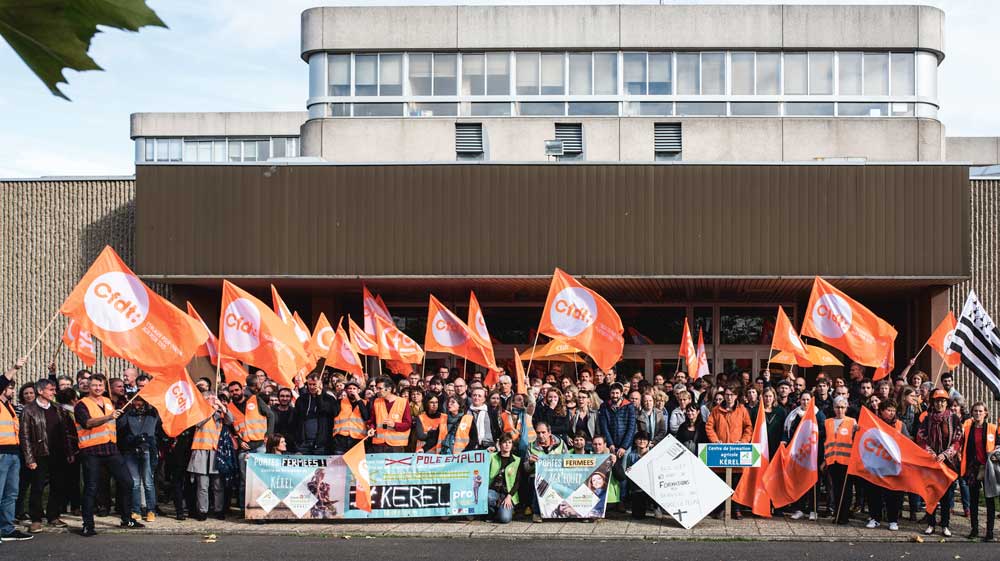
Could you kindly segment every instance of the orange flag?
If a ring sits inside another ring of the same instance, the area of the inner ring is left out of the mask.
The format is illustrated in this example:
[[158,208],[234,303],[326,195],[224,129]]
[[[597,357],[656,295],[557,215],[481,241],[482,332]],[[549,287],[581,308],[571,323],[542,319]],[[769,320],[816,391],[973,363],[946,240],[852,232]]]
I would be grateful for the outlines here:
[[897,332],[892,326],[821,278],[816,276],[802,328],[802,335],[813,337],[842,351],[860,364],[884,368]]
[[207,338],[207,332],[199,323],[147,287],[120,258],[110,246],[107,245],[59,309],[62,314],[79,323],[81,328],[100,340],[103,348],[147,371],[160,371],[166,368],[181,367],[187,364],[197,349]]
[[292,313],[282,299],[273,283],[271,286],[273,309],[283,323],[292,328],[296,337],[303,346],[310,340],[310,334],[303,321],[298,317],[297,313]]
[[198,321],[209,335],[204,343],[199,347],[194,356],[209,356],[212,365],[217,364],[218,358],[218,342],[215,336],[190,302],[186,302],[188,315]]
[[514,361],[516,377],[515,382],[515,393],[521,394],[525,394],[527,386],[526,381],[526,377],[522,360],[520,355],[516,349],[514,349]]
[[862,407],[847,474],[857,476],[887,489],[908,492],[920,495],[925,501],[928,513],[933,512],[943,495],[957,477],[956,473],[937,460],[935,456],[879,419],[866,408]]
[[486,325],[482,311],[478,301],[474,293],[470,291],[470,300],[467,324],[471,329],[474,336],[479,343],[483,348],[487,359],[490,364],[496,365],[496,361],[491,337]]
[[698,375],[698,358],[696,350],[686,316],[684,322],[681,341],[678,356],[684,359],[689,377],[694,380]]
[[89,367],[93,367],[96,362],[96,350],[92,335],[87,331],[82,329],[79,323],[72,319],[69,319],[65,330],[62,336],[62,340],[66,347],[73,352],[83,363]]
[[[424,352],[414,340],[397,328],[394,322],[389,322],[376,314],[375,319],[378,347],[378,356],[385,360],[411,364],[419,363],[423,360]],[[393,365],[389,365],[391,370]]]
[[363,440],[353,446],[343,457],[345,462],[349,468],[355,481],[355,506],[359,509],[370,513],[372,511],[371,498],[371,489],[369,473],[366,459],[364,442]]
[[707,354],[704,342],[703,331],[701,327],[699,327],[699,337],[697,351],[697,371],[693,378],[694,379],[711,374],[707,363]]
[[295,387],[293,378],[307,362],[307,357],[292,328],[282,321],[277,314],[255,297],[228,281],[224,281],[221,308],[219,350],[221,355],[237,359],[262,369],[273,379],[283,386],[291,388]]
[[797,365],[801,367],[810,367],[814,365],[809,359],[808,352],[804,343],[796,332],[789,319],[781,306],[778,309],[777,319],[771,344],[771,348],[790,353],[795,357]]
[[374,319],[376,317],[380,317],[389,322],[393,322],[392,317],[380,296],[375,298],[365,285],[363,285],[363,301],[364,323],[364,332],[373,337],[377,334]]
[[359,353],[368,356],[379,356],[378,351],[378,344],[373,335],[369,335],[366,331],[361,328],[348,316],[348,327],[352,341]]
[[891,341],[881,363],[877,367],[873,375],[873,381],[878,381],[890,374],[894,367],[895,352],[894,345],[894,341]]
[[327,356],[330,351],[333,340],[334,340],[335,332],[328,321],[324,313],[321,312],[312,335],[305,348],[306,352],[310,355],[313,363],[318,362],[318,359]]
[[594,291],[585,287],[571,276],[560,269],[556,267],[551,283],[538,331],[553,338],[564,341],[580,349],[593,358],[598,367],[605,369],[612,368],[622,356],[624,341],[623,335],[624,329],[619,315],[607,301]]
[[342,326],[338,324],[334,337],[330,345],[329,351],[326,357],[326,365],[355,375],[361,378],[363,383],[365,377],[360,358],[354,345],[352,344]]
[[205,400],[184,368],[177,368],[153,374],[152,378],[138,394],[157,411],[161,419],[163,429],[167,436],[174,437],[190,427],[204,420],[214,413],[213,407]]
[[780,449],[764,474],[763,483],[766,491],[775,506],[781,507],[795,502],[814,486],[818,480],[818,460],[819,444],[818,425],[814,407],[810,405],[809,409],[803,416],[791,441]]
[[472,329],[431,294],[429,300],[428,317],[425,338],[425,350],[430,351],[450,353],[485,367],[495,372],[499,370]]
[[754,428],[754,435],[751,440],[759,445],[761,456],[761,463],[759,468],[744,468],[742,477],[734,492],[733,500],[739,504],[751,507],[753,514],[767,518],[771,517],[770,498],[762,481],[769,464],[769,441],[767,432],[766,415],[763,407],[758,407],[758,413]]
[[237,381],[245,387],[247,378],[250,374],[243,367],[238,360],[226,357],[222,357],[221,370],[224,375],[225,382],[229,383],[233,381]]
[[950,344],[957,326],[957,322],[953,312],[949,311],[948,315],[942,321],[935,330],[928,341],[928,344],[942,357],[949,371],[961,364],[961,355],[957,352],[950,350]]

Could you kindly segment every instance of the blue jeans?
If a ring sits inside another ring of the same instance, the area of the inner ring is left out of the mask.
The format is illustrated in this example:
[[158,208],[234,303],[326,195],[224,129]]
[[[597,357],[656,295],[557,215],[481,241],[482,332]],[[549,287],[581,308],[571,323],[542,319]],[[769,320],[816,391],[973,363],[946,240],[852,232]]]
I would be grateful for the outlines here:
[[20,457],[15,453],[0,453],[0,535],[8,535],[15,530],[14,522],[15,510],[15,505],[19,490]]
[[952,482],[942,497],[934,513],[930,514],[928,526],[936,526],[935,516],[940,516],[940,527],[949,527],[950,521],[951,510],[954,504],[954,493],[957,482]]
[[969,487],[965,478],[964,477],[960,477],[957,479],[959,488],[962,506],[964,511],[970,511],[970,494]]
[[512,522],[513,512],[513,505],[509,508],[507,508],[502,505],[499,493],[491,489],[489,490],[488,499],[489,514],[495,517],[495,521],[501,524],[506,524]]
[[146,510],[154,513],[156,509],[156,493],[153,474],[154,468],[150,450],[137,450],[124,455],[125,462],[132,481],[132,498],[131,513],[141,514],[141,499],[144,491]]

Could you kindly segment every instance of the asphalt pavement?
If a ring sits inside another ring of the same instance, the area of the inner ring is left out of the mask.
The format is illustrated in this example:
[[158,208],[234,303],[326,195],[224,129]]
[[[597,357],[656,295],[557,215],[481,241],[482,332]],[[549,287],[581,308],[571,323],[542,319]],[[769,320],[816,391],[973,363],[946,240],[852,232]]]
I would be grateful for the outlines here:
[[813,559],[819,561],[937,560],[994,561],[1000,557],[1000,545],[964,542],[938,543],[854,543],[782,542],[614,540],[589,541],[534,539],[514,539],[330,538],[279,536],[216,535],[214,543],[198,535],[152,535],[137,532],[84,538],[71,534],[44,534],[25,542],[6,542],[0,545],[0,559],[23,560],[177,561],[268,560],[291,561],[325,559],[368,561],[377,560],[402,561],[496,560],[595,561],[653,560],[662,561],[757,561]]

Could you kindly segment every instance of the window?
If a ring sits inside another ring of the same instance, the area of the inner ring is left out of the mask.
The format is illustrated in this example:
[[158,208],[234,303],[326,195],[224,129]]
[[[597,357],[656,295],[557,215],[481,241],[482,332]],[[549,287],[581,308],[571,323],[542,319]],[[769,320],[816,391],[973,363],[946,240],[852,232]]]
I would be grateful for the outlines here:
[[360,96],[374,96],[378,94],[377,70],[378,64],[378,55],[356,55],[355,60],[355,95]]
[[273,158],[282,158],[286,157],[287,150],[286,147],[286,138],[272,138],[272,149],[271,153]]
[[506,102],[491,102],[489,103],[466,103],[462,114],[474,116],[511,116],[511,104]]
[[619,115],[618,102],[570,102],[568,105],[568,115],[575,115],[615,116]]
[[355,103],[353,106],[353,115],[356,117],[403,117],[403,103]]
[[913,53],[891,53],[891,69],[892,73],[891,82],[891,93],[895,96],[910,96],[914,95],[915,88],[914,67],[914,57]]
[[838,103],[838,115],[843,116],[888,117],[888,103]]
[[509,53],[490,53],[486,55],[487,63],[487,88],[486,93],[489,95],[510,95],[510,57]]
[[670,95],[672,92],[672,55],[669,53],[650,53],[648,56],[648,93],[651,95]]
[[456,95],[456,79],[457,59],[455,54],[439,54],[411,53],[409,57],[409,76],[410,94],[419,96],[440,95]]
[[730,104],[731,110],[731,115],[736,116],[775,116],[780,115],[780,104],[776,102],[734,102]]
[[351,116],[351,104],[347,103],[331,103],[330,106],[330,116],[335,117],[347,117]]
[[732,81],[732,94],[737,95],[754,95],[755,80],[754,77],[755,53],[731,53]]
[[617,94],[618,74],[617,69],[618,57],[617,53],[595,53],[594,58],[594,93],[600,95],[612,95]]
[[571,53],[569,56],[569,95],[588,95],[592,94],[592,53]]
[[434,54],[434,60],[433,73],[434,77],[433,88],[434,95],[456,95],[457,91],[457,54]]
[[726,102],[677,102],[676,114],[679,116],[726,116]]
[[583,145],[582,124],[578,123],[555,123],[555,138],[562,141],[564,155],[559,159],[581,159],[583,154]]
[[456,123],[455,128],[455,136],[456,156],[458,160],[469,159],[479,160],[484,158],[482,123]]
[[809,93],[815,95],[833,95],[833,79],[834,57],[833,53],[827,52],[813,52],[808,54],[809,62]]
[[257,143],[252,141],[242,141],[243,149],[243,162],[253,162],[257,161]]
[[485,95],[485,56],[482,54],[462,54],[462,95]]
[[145,157],[145,161],[155,161],[155,141],[152,139],[145,139],[144,146]]
[[668,116],[673,115],[673,103],[669,102],[632,102],[628,104],[627,111],[629,116]]
[[453,116],[457,116],[458,112],[456,103],[409,103],[409,115],[416,117],[430,117]]
[[155,140],[156,144],[156,161],[161,162],[178,162],[182,161],[182,146],[181,139],[170,139],[162,138]]
[[834,116],[834,103],[785,103],[785,115],[790,116]]
[[518,105],[518,114],[522,116],[561,116],[565,114],[565,104],[561,102],[520,102]]
[[722,95],[726,93],[726,74],[725,53],[701,53],[702,76],[701,82],[701,93],[705,95]]
[[660,161],[679,160],[681,155],[682,148],[681,123],[654,123],[654,144],[655,160]]
[[433,54],[413,53],[409,55],[409,82],[410,92],[412,95],[423,96],[432,95],[433,89],[432,85],[433,81],[432,74]]
[[[213,155],[212,162],[225,162],[227,156],[226,152],[227,148],[227,140],[216,140],[213,144]],[[296,147],[294,155],[298,156],[298,151]],[[297,147],[297,139],[294,139]]]
[[402,55],[398,54],[379,54],[379,95],[382,96],[397,96],[402,95]]
[[807,57],[806,53],[785,53],[784,58],[784,95],[804,95],[808,93],[808,78]]
[[677,53],[677,93],[683,95],[700,94],[700,59],[698,53]]
[[541,95],[562,95],[565,93],[564,76],[565,58],[562,53],[545,53],[541,55]]
[[540,66],[539,60],[540,56],[539,53],[516,53],[516,76],[515,93],[518,95],[538,95],[540,90],[539,86]]
[[351,96],[351,54],[328,54],[329,95],[334,96]]
[[646,53],[625,53],[623,56],[623,73],[625,93],[629,95],[644,95],[647,93],[646,58]]
[[781,53],[756,53],[756,95],[776,95],[780,93],[780,79]]
[[884,53],[864,53],[864,95],[889,95],[889,55]]
[[228,146],[228,156],[230,162],[238,162],[242,161],[242,142],[238,141],[229,141]]
[[857,52],[842,52],[838,54],[838,59],[839,95],[862,95],[862,54]]

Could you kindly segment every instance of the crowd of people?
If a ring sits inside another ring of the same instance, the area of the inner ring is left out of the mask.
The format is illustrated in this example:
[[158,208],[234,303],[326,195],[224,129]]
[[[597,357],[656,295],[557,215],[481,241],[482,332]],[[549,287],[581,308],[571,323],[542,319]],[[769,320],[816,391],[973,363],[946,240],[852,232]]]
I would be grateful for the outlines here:
[[[819,483],[793,505],[773,510],[794,520],[831,517],[840,525],[859,517],[866,527],[898,530],[906,502],[910,521],[923,520],[928,535],[939,529],[947,538],[956,490],[972,529],[970,538],[979,537],[979,495],[986,497],[985,542],[994,538],[996,481],[987,473],[1000,459],[996,450],[997,428],[984,403],[966,404],[947,372],[937,386],[911,364],[897,375],[873,382],[864,366],[851,364],[845,378],[816,373],[811,382],[791,371],[763,371],[755,379],[749,370],[690,379],[685,373],[619,376],[614,370],[584,369],[572,372],[533,370],[520,394],[510,376],[502,372],[489,387],[480,372],[464,373],[446,367],[406,376],[374,376],[364,381],[327,369],[310,373],[293,388],[280,387],[258,369],[244,383],[200,378],[195,383],[215,413],[173,439],[164,435],[157,411],[136,394],[150,379],[129,367],[113,378],[81,369],[74,377],[58,374],[52,364],[47,375],[14,391],[13,379],[26,362],[21,358],[0,379],[0,540],[29,539],[45,527],[67,527],[61,516],[68,512],[82,516],[84,536],[95,536],[94,517],[117,512],[124,528],[140,528],[157,520],[163,502],[170,502],[175,519],[239,516],[242,509],[248,453],[338,455],[364,440],[368,452],[415,452],[453,455],[467,450],[488,450],[492,458],[488,481],[489,517],[503,524],[520,515],[542,522],[534,489],[534,466],[542,456],[557,454],[609,454],[614,464],[606,498],[609,516],[662,517],[663,513],[626,475],[626,470],[669,434],[693,451],[707,442],[749,442],[761,408],[772,457],[780,443],[790,441],[805,414],[814,409],[819,426]],[[888,490],[846,474],[858,416],[866,407],[959,474],[933,514],[927,515],[920,496]],[[732,517],[743,518],[743,506],[733,503]]]

